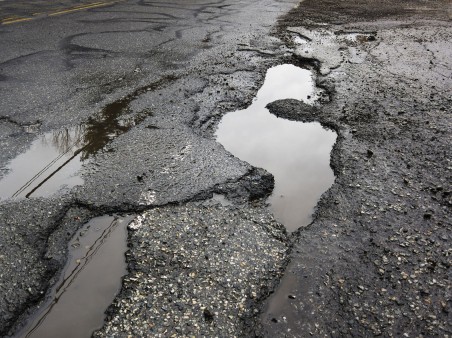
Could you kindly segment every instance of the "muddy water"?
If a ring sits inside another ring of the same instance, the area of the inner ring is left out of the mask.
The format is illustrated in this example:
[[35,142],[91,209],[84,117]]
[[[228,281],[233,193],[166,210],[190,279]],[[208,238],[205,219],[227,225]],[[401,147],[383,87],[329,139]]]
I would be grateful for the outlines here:
[[216,135],[219,142],[235,156],[257,167],[263,168],[273,174],[275,179],[275,188],[268,201],[276,219],[285,225],[289,232],[311,223],[313,211],[322,193],[328,189],[334,181],[334,175],[329,165],[330,153],[335,142],[336,134],[332,131],[324,129],[319,123],[304,123],[282,119],[271,114],[265,107],[269,103],[279,99],[291,98],[301,100],[309,104],[315,101],[317,94],[311,72],[291,65],[280,65],[268,70],[264,83],[252,105],[246,109],[229,113],[224,116],[219,125]]
[[132,220],[132,216],[124,217],[104,216],[93,219],[82,228],[70,242],[69,249],[70,256],[68,263],[60,280],[50,292],[49,299],[29,320],[26,326],[16,337],[77,338],[90,337],[92,332],[102,326],[104,319],[104,312],[111,303],[119,290],[121,277],[127,273],[125,258],[127,232],[126,226]]

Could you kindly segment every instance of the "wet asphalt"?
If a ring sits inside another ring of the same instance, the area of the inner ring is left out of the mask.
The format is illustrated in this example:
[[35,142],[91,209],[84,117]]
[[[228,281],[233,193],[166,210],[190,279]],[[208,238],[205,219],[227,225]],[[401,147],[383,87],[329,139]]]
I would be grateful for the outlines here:
[[[215,126],[224,113],[243,107],[250,103],[267,68],[279,62],[273,56],[291,57],[281,41],[269,34],[278,16],[289,10],[296,2],[224,1],[187,3],[183,1],[161,2],[130,2],[54,16],[48,16],[0,26],[2,44],[1,59],[0,142],[2,149],[0,160],[3,176],[8,174],[8,163],[43,134],[77,129],[85,132],[81,139],[83,166],[81,175],[84,185],[59,190],[50,198],[6,199],[0,204],[1,234],[0,309],[1,335],[11,335],[44,298],[49,287],[57,281],[67,255],[67,243],[82,225],[94,217],[112,213],[131,212],[137,214],[159,206],[176,205],[195,200],[208,200],[215,193],[222,194],[237,205],[253,203],[270,218],[259,200],[269,195],[273,187],[273,177],[265,171],[256,169],[234,157],[212,138]],[[248,230],[243,236],[234,236],[228,250],[241,241],[253,243],[244,254],[254,254],[259,271],[241,282],[253,283],[260,298],[273,288],[283,269],[288,241],[283,233],[278,240],[280,254],[274,256],[270,243],[275,231],[284,232],[280,225],[273,224],[278,230],[262,224],[253,236]],[[218,225],[214,233],[218,239],[231,232],[230,227]],[[248,305],[241,311],[248,317],[256,307]],[[240,332],[241,321],[235,312],[237,324],[232,331]],[[242,224],[242,217],[231,214],[231,218]],[[238,266],[242,274],[247,274],[248,266]],[[195,312],[186,320],[191,323],[199,313]],[[207,219],[211,213],[208,209],[201,209]],[[259,250],[257,243],[267,246],[269,250]],[[222,274],[226,268],[220,265],[216,275]],[[224,290],[231,292],[231,286],[224,285]],[[250,14],[259,11],[259,18]],[[219,253],[222,262],[226,253]],[[182,239],[174,245],[183,246]],[[238,305],[231,299],[231,307]],[[219,245],[212,240],[211,246]]]
[[318,60],[318,85],[329,91],[331,101],[314,109],[294,100],[284,100],[271,103],[268,108],[275,115],[297,121],[319,121],[337,131],[338,139],[331,156],[331,164],[336,176],[335,183],[318,204],[314,223],[299,231],[290,256],[290,263],[277,291],[266,303],[256,329],[258,335],[284,337],[375,337],[447,337],[451,335],[451,313],[450,252],[451,168],[450,164],[452,69],[447,50],[451,48],[451,5],[445,1],[426,6],[416,1],[399,4],[369,1],[332,3],[324,1],[306,1],[279,21],[279,32],[295,49],[299,57]]
[[[4,167],[43,133],[83,125],[105,125],[107,107],[116,107],[120,114],[107,114],[115,126],[126,116],[136,122],[123,133],[109,133],[101,147],[96,145],[82,166],[83,185],[60,191],[53,197],[0,202],[0,336],[11,336],[58,278],[66,259],[68,242],[82,225],[95,217],[111,213],[132,212],[141,215],[129,229],[127,261],[129,271],[122,290],[108,310],[106,324],[94,336],[277,336],[286,337],[323,336],[451,336],[450,243],[450,145],[451,67],[448,55],[452,33],[447,1],[430,4],[409,1],[398,7],[369,1],[333,3],[306,1],[292,10],[297,1],[269,1],[163,2],[129,1],[59,16],[39,17],[30,21],[0,26],[0,112],[0,168]],[[290,237],[264,205],[273,188],[272,176],[230,155],[214,139],[215,128],[225,113],[249,106],[269,67],[284,63],[303,65],[315,71],[317,84],[327,95],[313,108],[293,99],[269,104],[270,113],[296,121],[316,121],[336,131],[338,136],[330,162],[336,176],[335,183],[319,202],[313,223]],[[270,306],[265,300],[274,290],[284,272],[281,287],[274,292],[283,306]],[[210,201],[214,193],[224,195],[233,205],[220,205]],[[348,38],[351,33],[363,34],[361,38]],[[297,46],[295,37],[306,40]]]

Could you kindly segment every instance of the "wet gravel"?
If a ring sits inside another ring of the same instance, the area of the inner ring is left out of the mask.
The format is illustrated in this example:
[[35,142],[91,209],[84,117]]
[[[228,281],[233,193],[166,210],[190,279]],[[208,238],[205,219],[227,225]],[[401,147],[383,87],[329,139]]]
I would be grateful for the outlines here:
[[[242,107],[251,102],[267,68],[276,64],[275,55],[283,56],[288,50],[280,41],[268,34],[278,15],[289,10],[295,1],[253,1],[197,3],[175,1],[160,6],[136,1],[61,16],[41,18],[21,24],[0,27],[6,46],[0,53],[0,84],[2,96],[0,103],[0,143],[5,150],[0,154],[0,164],[2,168],[42,133],[94,122],[102,136],[108,136],[108,141],[90,154],[81,173],[85,184],[47,200],[37,199],[2,202],[0,220],[2,255],[8,259],[0,268],[1,301],[0,335],[11,336],[27,316],[44,298],[50,286],[56,281],[67,256],[67,243],[77,229],[91,218],[111,213],[139,213],[155,207],[211,198],[213,193],[222,194],[238,206],[268,196],[273,186],[273,178],[265,171],[256,169],[232,156],[213,140],[214,126],[223,113]],[[124,121],[134,121],[135,125],[127,132],[111,136],[108,126],[123,126]],[[147,44],[137,44],[135,37],[146,38]],[[259,9],[260,17],[249,16]],[[34,286],[31,294],[27,291],[29,286]]]
[[[293,46],[300,57],[305,57],[305,50],[310,47],[308,56],[321,61],[325,57],[325,50],[341,62],[326,69],[321,62],[317,63],[318,84],[328,90],[331,101],[313,110],[294,100],[284,100],[269,104],[269,110],[276,115],[302,121],[318,121],[336,130],[339,137],[332,154],[331,163],[337,177],[334,185],[323,197],[317,208],[315,220],[308,228],[298,230],[285,279],[296,278],[277,291],[275,297],[285,299],[283,309],[261,316],[257,335],[284,337],[329,336],[446,337],[452,334],[451,322],[450,245],[451,172],[450,157],[451,124],[450,119],[452,65],[446,55],[451,46],[452,31],[446,17],[432,5],[431,11],[425,12],[415,0],[410,11],[403,4],[392,10],[385,6],[374,16],[364,14],[376,10],[371,2],[331,4],[326,1],[306,1],[280,21],[280,33]],[[293,44],[294,34],[314,40],[300,45]],[[351,31],[366,37],[354,40],[342,38]],[[409,21],[413,17],[429,19],[417,22]]]
[[201,337],[223,336],[235,337],[251,330],[246,324],[257,312],[257,304],[266,297],[282,274],[288,247],[287,234],[283,226],[275,221],[266,209],[252,207],[247,209],[217,205],[198,205],[188,204],[183,206],[158,208],[141,214],[129,226],[130,231],[127,258],[130,273],[124,278],[122,291],[109,310],[106,324],[93,337],[151,336],[156,337],[190,336]]
[[8,323],[19,318],[23,320],[30,314],[28,304],[42,299],[46,291],[58,278],[55,274],[65,262],[67,257],[67,242],[81,225],[92,217],[92,213],[82,209],[71,208],[64,199],[27,201],[21,204],[13,203],[0,204],[0,215],[2,222],[0,229],[0,260],[1,264],[0,281],[0,291],[3,296],[0,301],[0,318],[3,323]]
[[[345,336],[431,337],[452,335],[450,275],[450,179],[451,33],[447,1],[428,3],[411,0],[395,6],[393,2],[307,0],[284,17],[269,37],[275,18],[291,7],[291,2],[238,2],[226,7],[223,2],[204,5],[158,7],[166,22],[155,18],[146,3],[118,4],[117,12],[106,10],[74,14],[75,20],[56,18],[49,27],[38,20],[26,24],[48,37],[44,42],[31,35],[28,44],[13,44],[2,53],[1,86],[11,94],[1,101],[1,166],[27,147],[38,132],[80,123],[128,95],[127,114],[140,116],[140,124],[111,142],[85,165],[83,174],[88,184],[56,198],[1,203],[0,208],[0,334],[8,336],[42,298],[66,260],[66,244],[76,230],[93,217],[112,212],[136,212],[140,216],[130,230],[128,260],[130,274],[124,280],[123,290],[108,310],[107,323],[95,336],[274,336],[278,337]],[[314,109],[291,99],[269,104],[269,110],[277,116],[300,121],[318,121],[337,132],[339,138],[330,157],[337,181],[319,202],[313,223],[288,238],[282,226],[274,221],[262,201],[274,187],[271,176],[228,155],[212,138],[222,114],[247,106],[254,97],[268,67],[288,62],[309,67],[317,74],[317,84],[325,93]],[[136,46],[127,54],[128,37],[141,30],[168,34],[159,46]],[[289,258],[289,264],[276,295],[283,302],[283,310],[267,316],[265,299],[275,287]],[[28,26],[1,32],[11,41],[21,41]],[[225,195],[233,205],[221,206],[209,200],[214,193]],[[96,46],[97,41],[114,36],[109,45]],[[40,119],[38,129],[27,133],[26,128]],[[103,30],[124,29],[116,36]],[[167,10],[186,19],[166,15]],[[305,41],[297,46],[295,37]]]

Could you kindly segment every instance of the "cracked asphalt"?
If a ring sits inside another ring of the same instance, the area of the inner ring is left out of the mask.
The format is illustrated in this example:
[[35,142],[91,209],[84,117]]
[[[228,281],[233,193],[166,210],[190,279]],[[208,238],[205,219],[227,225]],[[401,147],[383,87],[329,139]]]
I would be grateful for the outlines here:
[[[0,107],[0,178],[7,174],[7,164],[43,133],[105,120],[109,108],[119,112],[111,117],[118,126],[125,115],[135,121],[127,131],[110,136],[82,165],[84,184],[50,197],[0,201],[0,336],[12,336],[44,298],[47,290],[57,279],[67,257],[67,243],[82,225],[96,216],[112,213],[134,213],[138,215],[129,228],[127,260],[129,273],[124,279],[121,291],[108,309],[105,325],[93,336],[269,336],[288,337],[325,336],[446,337],[452,335],[450,274],[451,140],[451,6],[446,0],[433,3],[413,0],[397,4],[387,1],[272,1],[160,1],[128,1],[58,16],[42,16],[0,27]],[[318,121],[339,134],[331,156],[331,164],[336,176],[335,184],[321,197],[312,223],[290,236],[268,211],[264,201],[273,189],[273,176],[230,155],[214,139],[215,128],[225,113],[249,106],[263,80],[267,68],[287,62],[311,69],[326,95],[313,108],[295,100],[280,100],[268,105],[270,112],[282,118],[300,121]],[[215,193],[226,197],[227,206],[212,200]]]
[[[132,212],[137,214],[158,207],[181,204],[195,200],[209,200],[215,193],[223,195],[238,205],[255,205],[267,219],[271,219],[259,200],[266,197],[273,189],[273,178],[267,172],[254,168],[229,154],[213,138],[215,125],[224,113],[244,106],[251,101],[268,67],[278,62],[273,55],[289,56],[288,50],[281,41],[269,34],[278,16],[292,8],[296,1],[223,1],[186,3],[182,1],[160,2],[133,1],[64,15],[40,18],[25,22],[1,26],[2,44],[9,46],[1,51],[1,133],[0,138],[2,175],[8,174],[7,164],[41,134],[79,126],[86,126],[87,152],[81,175],[85,183],[68,191],[64,189],[48,199],[35,198],[3,201],[0,206],[2,261],[0,275],[1,305],[1,335],[12,335],[45,297],[46,292],[57,279],[66,259],[68,242],[80,226],[95,216],[111,213]],[[261,222],[253,235],[248,229],[243,236],[231,236],[229,252],[233,247],[250,249],[239,254],[246,256],[253,253],[257,271],[241,282],[255,284],[255,291],[262,298],[262,290],[272,289],[283,269],[288,243],[284,229],[274,222]],[[124,116],[134,121],[134,127],[124,133],[117,133],[111,138],[108,127],[121,125]],[[223,274],[230,264],[223,261],[225,252],[219,252],[222,264],[211,276]],[[218,239],[231,232],[230,228],[216,224],[215,233]],[[240,215],[232,216],[242,228],[250,222]],[[231,311],[238,324],[229,330],[239,332],[242,327],[238,314]],[[225,298],[232,296],[233,287],[224,284]],[[205,218],[209,217],[211,209],[201,208]],[[247,305],[242,312],[249,316],[252,306]],[[277,241],[272,240],[274,231],[282,233]],[[250,14],[259,10],[261,16],[250,19]],[[247,275],[247,266],[239,267],[241,274]],[[255,246],[260,243],[269,250],[260,250]],[[98,137],[106,138],[98,147]],[[230,309],[238,304],[231,299]],[[134,241],[130,236],[128,245],[133,246]],[[211,238],[210,246],[219,245]],[[194,321],[196,313],[187,320]]]
[[300,229],[294,240],[289,265],[279,287],[257,322],[259,335],[285,337],[325,336],[446,337],[451,335],[450,233],[451,183],[450,149],[451,141],[451,59],[447,54],[451,47],[451,6],[444,2],[427,5],[423,2],[413,1],[395,6],[391,3],[366,1],[333,3],[326,1],[306,1],[279,21],[279,31],[289,44],[293,43],[297,56],[318,59],[318,85],[328,88],[331,96],[330,102],[314,109],[294,100],[277,101],[269,105],[269,110],[277,116],[300,121],[316,120],[338,131],[338,141],[333,150],[331,163],[336,175],[335,183],[318,204],[314,223],[304,229]]

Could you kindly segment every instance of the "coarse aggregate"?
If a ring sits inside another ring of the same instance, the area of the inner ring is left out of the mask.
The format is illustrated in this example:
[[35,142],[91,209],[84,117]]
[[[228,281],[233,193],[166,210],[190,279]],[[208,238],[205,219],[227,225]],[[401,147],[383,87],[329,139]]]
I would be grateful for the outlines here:
[[[273,179],[271,175],[233,157],[213,140],[215,125],[224,113],[247,105],[253,98],[267,68],[279,62],[273,57],[286,55],[287,49],[280,40],[268,34],[277,16],[288,11],[297,1],[223,1],[188,3],[184,1],[175,0],[157,5],[143,1],[118,2],[109,6],[57,16],[41,16],[27,22],[0,26],[0,32],[5,47],[0,50],[0,143],[3,149],[0,155],[0,178],[7,174],[8,162],[27,149],[41,134],[80,126],[106,140],[103,146],[88,155],[79,174],[85,183],[70,190],[58,191],[48,201],[34,198],[2,201],[0,219],[2,231],[2,254],[12,260],[0,268],[0,284],[4,286],[1,298],[15,299],[12,303],[1,302],[0,335],[11,336],[22,326],[27,316],[43,303],[51,287],[64,267],[67,257],[67,243],[76,231],[91,218],[107,214],[137,213],[160,206],[212,198],[213,193],[222,194],[235,203],[247,205],[250,199],[257,203],[271,192]],[[27,290],[27,285],[35,285],[36,289],[31,295]],[[0,4],[13,11],[14,4]],[[17,272],[9,267],[23,264]],[[259,9],[260,17],[250,16]],[[27,8],[15,8],[21,13]],[[21,239],[27,231],[27,241]],[[121,129],[119,133],[109,127]]]
[[275,221],[266,209],[250,207],[245,209],[229,206],[196,204],[190,203],[182,206],[156,208],[138,216],[130,225],[129,250],[126,255],[130,273],[124,278],[122,292],[115,300],[107,316],[107,321],[103,328],[95,333],[93,337],[121,337],[125,336],[156,337],[208,337],[221,336],[236,337],[251,329],[245,326],[247,320],[255,315],[260,300],[266,297],[282,273],[288,248],[287,233],[283,226]]
[[[3,222],[0,228],[0,260],[1,264],[0,283],[0,291],[3,296],[0,301],[0,318],[4,324],[19,316],[23,321],[29,314],[29,310],[26,305],[27,301],[36,301],[41,299],[45,296],[45,292],[55,281],[55,275],[67,258],[67,242],[81,225],[92,217],[91,213],[85,210],[76,208],[71,208],[65,199],[40,199],[42,200],[27,201],[19,205],[15,203],[5,203],[0,206],[0,216]],[[55,224],[59,226],[55,230]]]
[[[83,123],[110,105],[124,106],[121,115],[139,116],[140,123],[114,139],[84,164],[85,185],[53,198],[10,201],[0,203],[0,291],[0,335],[11,335],[45,295],[64,265],[69,238],[90,218],[112,212],[137,212],[137,219],[129,227],[128,275],[124,278],[122,291],[107,312],[107,323],[94,336],[177,336],[372,337],[447,337],[452,335],[450,273],[451,141],[451,14],[449,1],[354,1],[306,0],[274,24],[277,17],[285,13],[298,1],[219,1],[189,4],[176,0],[161,4],[133,1],[97,10],[0,27],[6,46],[0,53],[0,136],[2,169],[40,133]],[[213,141],[216,126],[224,114],[250,104],[269,67],[288,62],[311,68],[324,95],[313,109],[290,99],[269,104],[270,111],[279,117],[301,121],[318,121],[339,134],[331,156],[331,164],[336,176],[335,184],[321,197],[312,224],[289,237],[268,212],[264,200],[274,185],[270,174],[237,160]],[[207,199],[220,193],[231,202],[223,206]],[[266,312],[276,302],[282,304],[279,311]],[[135,37],[147,41],[137,45]]]
[[[424,6],[415,0],[394,6],[388,2],[359,1],[355,2],[306,1],[280,20],[278,34],[293,46],[296,54],[316,64],[317,84],[327,90],[331,100],[312,109],[294,100],[277,101],[269,105],[269,110],[278,116],[301,121],[318,121],[338,132],[338,141],[332,152],[331,163],[336,175],[335,183],[318,204],[314,222],[296,234],[290,263],[281,282],[281,286],[263,307],[263,314],[258,321],[256,333],[261,336],[292,337],[314,336],[319,337],[447,337],[451,336],[451,223],[451,115],[452,63],[447,54],[451,47],[450,4],[440,2]],[[304,39],[303,43],[295,43],[295,37]],[[279,301],[279,307],[270,307]]]

